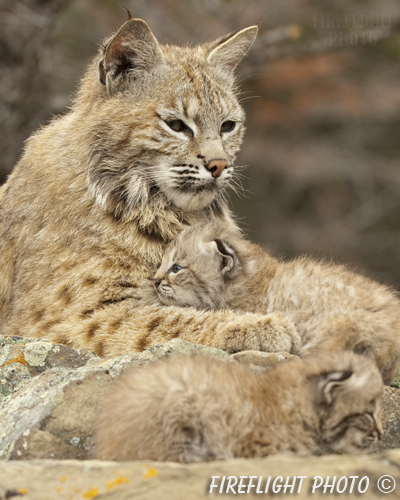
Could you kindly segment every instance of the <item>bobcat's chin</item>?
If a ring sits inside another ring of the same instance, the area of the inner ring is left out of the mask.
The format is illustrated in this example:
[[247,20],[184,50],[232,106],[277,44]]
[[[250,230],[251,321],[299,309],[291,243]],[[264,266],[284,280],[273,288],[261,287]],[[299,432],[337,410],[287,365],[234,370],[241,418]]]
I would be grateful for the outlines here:
[[168,200],[169,200],[178,208],[187,213],[198,211],[210,205],[214,200],[217,194],[222,189],[215,185],[213,186],[204,186],[196,190],[190,191],[181,191],[178,189],[170,187],[164,188],[163,190]]

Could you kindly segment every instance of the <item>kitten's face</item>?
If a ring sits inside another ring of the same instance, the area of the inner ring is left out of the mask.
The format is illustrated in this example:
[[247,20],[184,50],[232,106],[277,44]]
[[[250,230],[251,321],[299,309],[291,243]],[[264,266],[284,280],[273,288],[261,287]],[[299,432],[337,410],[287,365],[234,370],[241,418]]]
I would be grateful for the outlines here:
[[184,240],[178,244],[171,245],[164,254],[161,264],[153,280],[160,302],[166,305],[191,306],[201,309],[213,309],[219,306],[223,297],[224,282],[221,270],[221,260],[218,255],[218,250],[215,242],[204,242],[200,240]]
[[381,402],[376,400],[369,403],[368,407],[358,414],[350,414],[343,420],[331,429],[327,430],[325,438],[332,449],[352,453],[357,451],[364,450],[376,443],[383,435],[383,431],[381,417]]
[[381,396],[383,389],[382,379],[374,365],[370,373],[363,371],[359,372],[355,371],[349,377],[347,372],[343,372],[346,378],[340,380],[334,379],[328,382],[323,391],[324,399],[320,413],[322,439],[326,446],[334,450],[352,453],[366,449],[377,442],[383,435],[381,412],[382,405]]

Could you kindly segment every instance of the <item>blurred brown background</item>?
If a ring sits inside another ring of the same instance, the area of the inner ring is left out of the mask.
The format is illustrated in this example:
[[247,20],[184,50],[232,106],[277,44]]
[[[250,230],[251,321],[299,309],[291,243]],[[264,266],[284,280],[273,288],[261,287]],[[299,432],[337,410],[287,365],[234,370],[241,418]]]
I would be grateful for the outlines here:
[[253,240],[264,243],[278,255],[289,257],[304,253],[344,262],[384,282],[400,287],[400,38],[399,34],[400,4],[397,0],[345,1],[277,0],[34,0],[0,0],[0,177],[3,182],[17,160],[24,141],[32,131],[55,115],[66,111],[78,81],[101,39],[120,26],[127,16],[121,4],[128,8],[134,16],[144,18],[162,43],[201,42],[261,21],[260,36],[250,55],[240,67],[242,95],[248,118],[248,132],[237,165],[248,165],[242,180],[245,196],[232,195],[232,203],[242,226]]

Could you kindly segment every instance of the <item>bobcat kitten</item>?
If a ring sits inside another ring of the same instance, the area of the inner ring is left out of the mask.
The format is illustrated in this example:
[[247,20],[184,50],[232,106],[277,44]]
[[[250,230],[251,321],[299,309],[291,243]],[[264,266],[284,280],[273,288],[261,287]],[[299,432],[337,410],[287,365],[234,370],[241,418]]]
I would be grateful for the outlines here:
[[351,350],[374,359],[382,374],[385,384],[389,384],[397,374],[400,362],[400,339],[398,333],[400,321],[400,301],[388,288],[360,275],[348,271],[342,266],[320,262],[304,257],[287,262],[278,261],[260,247],[246,240],[242,236],[225,225],[214,223],[199,225],[186,230],[173,240],[163,256],[162,263],[153,280],[161,303],[168,305],[193,306],[199,309],[224,309],[243,310],[267,314],[280,314],[287,321],[291,322],[301,339],[298,354],[304,356],[324,351]]
[[174,358],[159,361],[145,368],[135,368],[122,375],[112,388],[100,415],[96,443],[97,457],[104,460],[124,461],[138,459],[181,462],[185,463],[245,457],[262,457],[273,454],[285,453],[301,455],[319,455],[331,450],[350,452],[364,449],[382,437],[381,406],[382,379],[377,369],[369,359],[348,352],[288,362],[262,375],[257,375],[239,364],[201,356]]

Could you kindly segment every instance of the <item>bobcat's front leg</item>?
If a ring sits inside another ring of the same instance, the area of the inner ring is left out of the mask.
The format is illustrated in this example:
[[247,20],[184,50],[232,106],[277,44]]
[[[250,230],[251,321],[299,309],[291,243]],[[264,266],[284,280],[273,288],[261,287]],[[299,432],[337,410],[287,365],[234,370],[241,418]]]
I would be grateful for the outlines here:
[[245,313],[237,316],[232,320],[227,321],[225,325],[219,328],[215,341],[221,349],[231,352],[235,352],[249,349],[270,352],[278,352],[282,351],[297,354],[301,347],[301,339],[293,323],[281,313],[272,313],[265,315],[250,313]]
[[88,320],[82,320],[81,314],[78,320],[55,325],[53,329],[52,340],[57,338],[58,328],[65,337],[65,332],[69,332],[69,337],[63,341],[77,348],[89,349],[101,356],[115,356],[132,352],[139,352],[159,343],[164,343],[174,338],[178,338],[232,352],[247,350],[258,350],[274,352],[280,351],[297,352],[299,345],[299,337],[291,322],[278,313],[266,315],[251,313],[240,314],[232,311],[201,311],[188,307],[160,306],[142,306],[132,307],[124,301],[93,312]]

